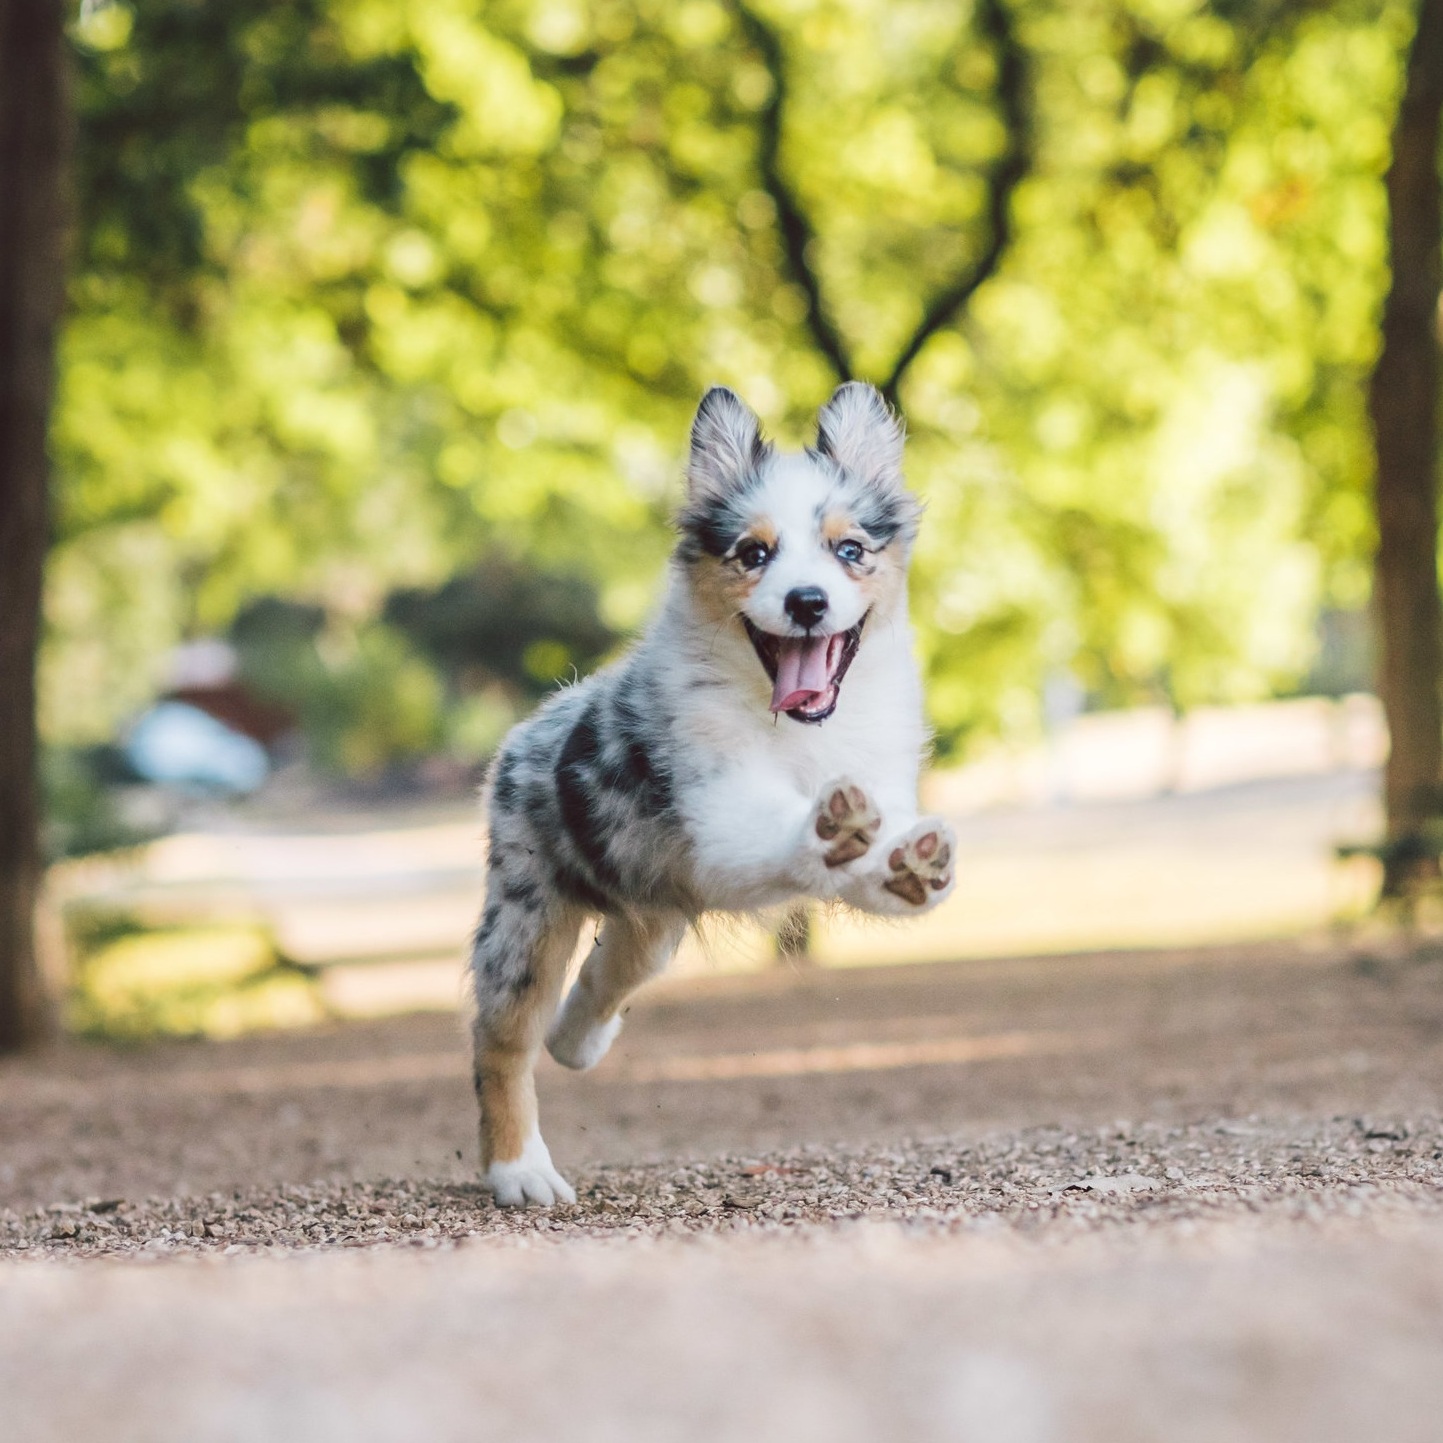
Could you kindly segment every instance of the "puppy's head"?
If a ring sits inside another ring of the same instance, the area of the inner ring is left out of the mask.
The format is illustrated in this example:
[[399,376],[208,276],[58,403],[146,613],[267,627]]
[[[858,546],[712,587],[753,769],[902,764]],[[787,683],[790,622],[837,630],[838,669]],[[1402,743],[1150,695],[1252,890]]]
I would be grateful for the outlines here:
[[693,424],[679,555],[700,608],[717,624],[742,627],[773,685],[771,709],[803,722],[820,722],[832,713],[869,615],[888,612],[903,594],[906,564],[920,509],[901,479],[903,432],[897,419],[874,387],[853,381],[840,387],[819,414],[817,444],[800,455],[779,454],[763,439],[757,417],[732,391],[716,386],[704,396]]

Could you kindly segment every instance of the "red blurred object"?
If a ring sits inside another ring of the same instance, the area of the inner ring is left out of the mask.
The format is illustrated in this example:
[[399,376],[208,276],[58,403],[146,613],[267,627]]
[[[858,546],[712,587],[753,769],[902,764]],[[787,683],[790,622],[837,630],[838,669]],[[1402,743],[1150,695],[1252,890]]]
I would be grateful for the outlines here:
[[168,691],[162,699],[182,702],[204,712],[231,729],[269,747],[297,727],[298,716],[292,709],[258,697],[240,682],[228,681],[215,684],[177,687]]

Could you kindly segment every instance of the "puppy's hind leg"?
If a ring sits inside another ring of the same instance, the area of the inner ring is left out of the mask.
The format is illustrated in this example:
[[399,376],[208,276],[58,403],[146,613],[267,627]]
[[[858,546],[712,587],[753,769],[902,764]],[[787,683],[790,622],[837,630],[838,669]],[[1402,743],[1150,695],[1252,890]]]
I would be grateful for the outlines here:
[[604,922],[598,942],[584,964],[545,1040],[552,1057],[563,1065],[580,1071],[596,1065],[609,1049],[622,1026],[620,1009],[627,996],[668,964],[687,926],[685,917],[671,913],[609,916]]
[[538,1126],[534,1068],[546,1024],[554,1011],[584,914],[559,898],[507,900],[504,880],[492,873],[487,905],[473,943],[472,968],[475,996],[474,1039],[474,1082],[480,1110],[481,1159],[486,1181],[500,1207],[575,1201],[575,1193],[553,1165]]

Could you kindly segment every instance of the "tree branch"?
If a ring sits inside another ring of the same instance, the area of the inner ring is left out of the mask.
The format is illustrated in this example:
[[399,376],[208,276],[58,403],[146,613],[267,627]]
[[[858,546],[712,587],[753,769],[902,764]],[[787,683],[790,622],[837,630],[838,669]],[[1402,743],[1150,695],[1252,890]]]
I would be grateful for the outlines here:
[[[957,318],[980,287],[996,272],[1012,237],[1011,203],[1017,187],[1030,170],[1033,160],[1029,65],[1003,0],[977,0],[977,23],[995,50],[998,70],[997,97],[1006,134],[1005,148],[986,174],[988,244],[968,270],[931,302],[879,388],[894,407],[903,377],[934,334]],[[759,168],[763,187],[773,202],[790,278],[806,295],[805,322],[815,344],[841,381],[855,375],[850,349],[826,307],[819,278],[808,253],[817,235],[780,168],[780,152],[785,109],[789,97],[785,57],[779,36],[741,0],[727,1],[749,44],[758,52],[772,79],[772,93],[759,115]]]
[[887,379],[878,387],[890,405],[898,406],[897,393],[903,378],[932,336],[958,316],[981,286],[997,271],[1012,236],[1011,204],[1018,185],[1030,170],[1033,156],[1029,66],[1026,53],[1019,41],[1003,0],[978,0],[976,15],[981,29],[993,44],[998,66],[997,96],[1007,137],[1005,148],[987,174],[988,245],[963,275],[934,299],[897,358]]
[[763,188],[774,204],[790,277],[805,293],[807,306],[804,319],[815,343],[841,381],[852,379],[853,369],[848,347],[832,320],[823,301],[819,279],[808,254],[817,235],[779,168],[784,109],[788,98],[785,58],[779,37],[740,0],[729,0],[729,5],[750,45],[758,52],[772,79],[771,95],[759,115],[759,167]]

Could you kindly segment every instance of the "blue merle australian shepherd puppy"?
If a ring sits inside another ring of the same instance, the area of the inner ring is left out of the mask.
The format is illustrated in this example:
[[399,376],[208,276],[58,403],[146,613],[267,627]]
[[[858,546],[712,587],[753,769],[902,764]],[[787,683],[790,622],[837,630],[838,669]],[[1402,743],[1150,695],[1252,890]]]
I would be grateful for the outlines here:
[[[664,599],[642,640],[615,664],[557,695],[505,739],[488,780],[489,862],[485,905],[473,945],[475,1084],[480,1106],[482,1166],[498,1204],[573,1202],[540,1134],[532,1069],[543,1041],[557,1062],[580,1070],[596,1065],[616,1038],[627,995],[666,966],[688,926],[706,911],[752,912],[800,898],[838,901],[869,913],[913,915],[938,904],[953,887],[953,838],[942,819],[917,815],[917,781],[926,735],[908,617],[906,571],[920,508],[902,480],[902,427],[873,387],[849,382],[820,411],[816,445],[801,454],[781,454],[763,439],[756,416],[731,390],[715,387],[702,400],[692,428],[685,503]],[[601,917],[598,939],[558,1011],[567,970],[585,920]]]

